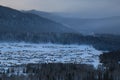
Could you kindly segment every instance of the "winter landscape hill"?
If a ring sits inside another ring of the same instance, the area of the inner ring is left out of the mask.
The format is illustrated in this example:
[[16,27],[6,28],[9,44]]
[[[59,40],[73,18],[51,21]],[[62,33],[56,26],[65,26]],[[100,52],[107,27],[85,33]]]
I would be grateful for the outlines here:
[[24,13],[17,10],[6,7],[0,6],[0,32],[72,32],[72,29],[69,28],[61,24],[56,22],[42,17],[34,14],[28,13]]
[[[83,35],[74,31],[74,29],[76,29],[77,31],[82,33],[83,28],[84,30],[87,29],[88,33],[91,29],[91,32],[96,29],[99,29],[100,32],[100,26],[101,25],[103,25],[102,23],[104,22],[104,24],[111,24],[111,26],[112,26],[112,21],[116,22],[116,26],[119,21],[119,17],[114,17],[102,19],[92,19],[82,20],[84,19],[78,20],[74,19],[66,18],[49,13],[43,12],[39,12],[34,10],[30,11],[20,11],[6,7],[0,6],[0,41],[6,42],[5,41],[9,42],[13,42],[18,41],[16,42],[21,42],[26,41],[24,42],[41,43],[48,43],[67,44],[84,44],[91,45],[98,49],[103,50],[114,50],[119,49],[120,45],[120,36],[114,35],[109,35],[103,34],[98,35],[94,34],[90,35]],[[79,30],[77,26],[76,28],[77,23],[82,24],[80,25]],[[108,27],[101,27],[103,30],[102,31],[106,30]],[[94,26],[89,26],[86,28],[87,26],[80,26],[82,25],[89,25],[91,24]],[[94,27],[99,24],[99,28]],[[115,32],[117,32],[116,30],[114,31],[115,27],[112,30]],[[75,22],[76,22],[76,24],[72,24]],[[101,24],[100,24],[100,20],[101,22]],[[119,30],[119,29],[120,28],[116,29]],[[73,25],[68,25],[71,24]],[[93,27],[95,28],[90,28]],[[70,28],[75,28],[73,29]],[[110,29],[110,27],[108,28]],[[103,28],[107,28],[105,29]],[[109,29],[108,31],[110,31]],[[70,24],[67,24],[68,23]],[[112,28],[114,27],[111,27]],[[85,31],[84,32],[85,34]]]

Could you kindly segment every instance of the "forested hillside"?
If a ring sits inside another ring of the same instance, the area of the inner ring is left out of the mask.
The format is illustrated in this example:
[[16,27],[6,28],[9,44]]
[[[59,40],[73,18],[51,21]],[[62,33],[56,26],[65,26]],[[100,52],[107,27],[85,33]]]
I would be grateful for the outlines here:
[[45,18],[39,16],[31,13],[24,13],[17,10],[6,7],[0,6],[0,32],[16,32],[14,33],[19,32],[72,32],[73,30],[61,24]]

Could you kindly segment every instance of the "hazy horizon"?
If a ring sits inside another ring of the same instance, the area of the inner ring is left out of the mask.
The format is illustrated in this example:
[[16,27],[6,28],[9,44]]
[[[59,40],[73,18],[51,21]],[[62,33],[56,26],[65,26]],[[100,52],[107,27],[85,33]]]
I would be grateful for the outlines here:
[[49,12],[60,13],[69,14],[69,16],[78,17],[94,18],[99,17],[116,16],[120,16],[120,1],[118,0],[73,0],[75,1],[71,0],[0,0],[0,5],[6,6],[9,7],[20,10],[31,10],[33,9],[41,11]]

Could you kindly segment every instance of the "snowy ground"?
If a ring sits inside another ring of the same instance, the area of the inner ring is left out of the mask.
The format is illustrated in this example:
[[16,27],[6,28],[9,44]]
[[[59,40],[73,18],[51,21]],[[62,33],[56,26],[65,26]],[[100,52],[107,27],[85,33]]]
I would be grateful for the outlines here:
[[95,49],[91,46],[83,45],[67,45],[51,44],[38,44],[22,43],[0,43],[0,66],[12,66],[24,64],[33,63],[69,63],[86,64],[92,64],[96,67],[99,63],[99,57],[98,57],[102,52]]

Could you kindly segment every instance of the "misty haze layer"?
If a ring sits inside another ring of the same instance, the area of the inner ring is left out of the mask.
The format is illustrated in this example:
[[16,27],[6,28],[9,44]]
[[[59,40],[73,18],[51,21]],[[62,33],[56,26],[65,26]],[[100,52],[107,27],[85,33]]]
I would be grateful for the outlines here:
[[69,16],[76,17],[89,18],[87,17],[91,18],[110,16],[115,16],[115,15],[119,16],[120,12],[120,1],[118,0],[0,0],[0,4],[2,5],[11,7],[17,9],[24,10],[28,10],[35,9],[41,11],[52,12],[56,12],[63,13],[68,15],[69,13]]
[[119,29],[120,31],[120,16],[116,16],[101,18],[81,18],[77,17],[79,18],[71,17],[66,17],[63,15],[52,13],[43,12],[41,11],[31,10],[29,11],[25,11],[27,12],[35,14],[51,20],[61,23],[66,26],[73,29],[74,30],[80,33],[87,34],[94,34],[92,33],[96,34],[94,33],[105,34],[120,34]]

